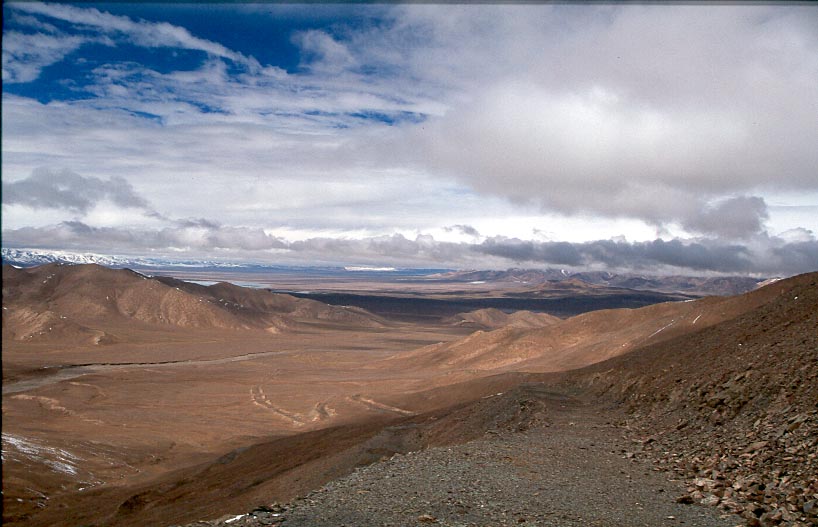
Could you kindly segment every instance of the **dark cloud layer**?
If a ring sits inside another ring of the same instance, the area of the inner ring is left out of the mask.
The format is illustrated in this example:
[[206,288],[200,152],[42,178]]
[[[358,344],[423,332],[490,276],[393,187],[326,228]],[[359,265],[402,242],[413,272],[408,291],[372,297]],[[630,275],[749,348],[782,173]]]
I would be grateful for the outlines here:
[[197,252],[225,249],[250,252],[286,248],[286,244],[276,237],[268,235],[261,229],[255,228],[221,226],[213,222],[196,220],[184,220],[173,226],[159,229],[133,229],[91,226],[79,221],[67,221],[56,225],[44,227],[27,227],[3,232],[4,245],[13,246],[26,246],[49,248],[89,249],[107,251],[133,251],[166,253],[180,250]]
[[699,271],[732,272],[749,272],[754,271],[748,248],[741,245],[702,242],[684,243],[679,240],[664,241],[659,239],[653,241],[632,243],[605,240],[581,243],[555,242],[536,242],[502,238],[488,240],[472,248],[477,252],[508,259],[518,263],[541,263],[576,267],[602,265],[609,268],[631,267],[640,271],[670,266]]
[[633,242],[602,240],[581,243],[532,241],[501,237],[489,238],[480,243],[441,242],[428,235],[419,235],[413,240],[399,234],[358,239],[320,237],[288,242],[257,228],[225,226],[206,220],[185,220],[161,229],[131,230],[107,227],[92,227],[76,220],[42,228],[28,227],[3,232],[4,245],[10,247],[51,248],[112,251],[129,253],[176,254],[183,252],[195,256],[226,252],[236,258],[256,259],[272,257],[281,262],[380,263],[394,265],[440,265],[449,267],[556,266],[580,269],[634,270],[649,273],[678,272],[713,273],[747,273],[767,275],[788,275],[818,270],[818,240],[809,232],[795,242],[763,234],[755,236],[743,243],[726,243],[713,239]]
[[2,200],[4,204],[22,204],[37,209],[47,208],[66,209],[85,214],[100,201],[108,200],[120,206],[146,209],[150,209],[149,203],[142,197],[138,195],[130,183],[123,178],[114,176],[106,180],[100,178],[82,176],[66,169],[56,170],[45,168],[37,168],[27,178],[9,183],[2,181]]

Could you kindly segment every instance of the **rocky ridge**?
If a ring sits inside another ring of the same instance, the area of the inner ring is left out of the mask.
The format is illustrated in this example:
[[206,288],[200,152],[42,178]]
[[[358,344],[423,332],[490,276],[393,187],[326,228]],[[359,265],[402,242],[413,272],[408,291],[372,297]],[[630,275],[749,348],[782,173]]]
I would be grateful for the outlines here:
[[704,503],[742,514],[748,526],[799,525],[818,525],[818,330],[818,274],[810,274],[769,287],[778,288],[777,297],[753,311],[713,327],[641,350],[574,373],[574,381],[590,392],[623,407],[628,412],[627,425],[638,436],[645,455],[665,469],[687,478],[690,484],[680,501]]

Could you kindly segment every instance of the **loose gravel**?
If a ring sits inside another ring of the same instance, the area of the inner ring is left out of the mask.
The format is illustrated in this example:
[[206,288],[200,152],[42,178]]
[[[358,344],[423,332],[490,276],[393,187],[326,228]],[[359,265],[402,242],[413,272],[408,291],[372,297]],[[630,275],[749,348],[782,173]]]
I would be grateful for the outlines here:
[[353,474],[333,482],[286,506],[277,506],[207,524],[222,527],[269,525],[296,527],[418,526],[423,524],[456,527],[515,525],[519,526],[602,527],[643,526],[732,527],[742,523],[739,517],[723,514],[713,508],[679,503],[675,500],[685,492],[682,482],[667,480],[667,473],[657,472],[641,454],[638,445],[623,435],[623,430],[611,423],[607,413],[574,400],[548,401],[546,424],[523,431],[490,431],[483,438],[463,444],[409,453],[358,469]]

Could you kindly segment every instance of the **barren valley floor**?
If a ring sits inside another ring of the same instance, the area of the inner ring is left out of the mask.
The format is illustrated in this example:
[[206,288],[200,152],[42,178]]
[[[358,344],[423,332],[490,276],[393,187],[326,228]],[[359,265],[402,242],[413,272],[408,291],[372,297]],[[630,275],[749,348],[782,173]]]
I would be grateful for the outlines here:
[[[495,525],[734,525],[760,517],[767,524],[815,525],[814,466],[818,414],[814,407],[815,367],[816,276],[806,275],[740,296],[660,303],[636,309],[598,310],[564,319],[541,313],[505,313],[487,308],[469,313],[401,317],[223,284],[204,286],[90,266],[49,266],[4,272],[3,349],[3,473],[5,525],[173,525],[223,517],[207,525]],[[768,498],[756,498],[752,480],[728,480],[735,493],[694,495],[688,500],[723,505],[722,510],[676,503],[695,477],[709,482],[702,492],[722,492],[728,477],[757,462],[759,467],[796,465],[767,485]],[[686,450],[696,462],[690,465],[683,454],[657,473],[657,443]],[[745,379],[757,379],[765,391],[753,391]],[[715,437],[711,450],[695,450]],[[776,357],[761,368],[760,356]],[[541,298],[566,292],[540,291]],[[424,292],[439,299],[440,289]],[[721,518],[734,512],[750,516]]]
[[[284,335],[218,335],[192,342],[177,343],[157,341],[138,345],[115,345],[94,349],[39,350],[31,346],[4,346],[3,435],[18,442],[5,449],[4,476],[7,520],[12,520],[15,509],[35,513],[22,522],[31,525],[47,494],[49,509],[56,503],[81,504],[84,495],[101,488],[124,486],[157,478],[173,469],[187,466],[269,438],[348,422],[371,414],[402,415],[409,412],[379,402],[379,394],[422,390],[435,382],[422,376],[366,368],[370,363],[398,352],[464,335],[462,331],[445,328],[438,330],[395,324],[386,330],[348,331],[327,328]],[[94,510],[99,505],[95,497],[87,501]]]

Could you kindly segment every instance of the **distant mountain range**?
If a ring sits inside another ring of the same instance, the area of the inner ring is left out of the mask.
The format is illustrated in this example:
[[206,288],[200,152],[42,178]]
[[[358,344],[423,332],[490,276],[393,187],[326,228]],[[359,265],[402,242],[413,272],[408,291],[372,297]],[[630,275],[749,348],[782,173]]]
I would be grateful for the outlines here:
[[627,274],[617,274],[603,271],[571,272],[561,269],[547,269],[467,270],[386,268],[365,266],[332,267],[328,266],[290,266],[255,263],[246,263],[218,260],[177,259],[162,257],[144,257],[116,256],[64,251],[50,251],[34,249],[1,248],[2,262],[21,267],[31,267],[51,263],[88,264],[92,263],[115,268],[150,269],[217,269],[223,271],[294,273],[313,275],[336,275],[353,273],[357,276],[368,275],[422,278],[421,279],[472,283],[513,282],[533,287],[581,284],[638,290],[705,295],[735,295],[751,291],[773,279],[738,276],[699,277],[691,276],[658,276]]
[[584,284],[628,289],[708,295],[736,295],[751,291],[769,282],[768,279],[743,276],[698,277],[690,276],[657,276],[626,274],[616,274],[604,271],[570,272],[560,269],[533,270],[516,268],[502,271],[490,270],[456,271],[433,275],[436,279],[464,282],[514,282],[534,287],[559,284],[574,285]]
[[51,263],[88,264],[96,264],[108,267],[132,267],[136,268],[153,267],[203,267],[236,268],[249,267],[245,264],[211,260],[180,260],[164,258],[116,256],[104,255],[89,253],[80,253],[64,251],[49,251],[30,249],[1,248],[0,252],[3,263],[24,267],[31,267]]
[[446,269],[418,269],[366,266],[295,266],[211,259],[179,259],[164,257],[145,257],[123,256],[35,249],[1,248],[2,263],[20,267],[32,267],[52,263],[81,264],[96,264],[113,268],[148,269],[169,269],[178,268],[202,270],[213,269],[224,271],[295,273],[313,275],[355,274],[357,276],[372,275],[409,276],[421,276],[450,271]]

